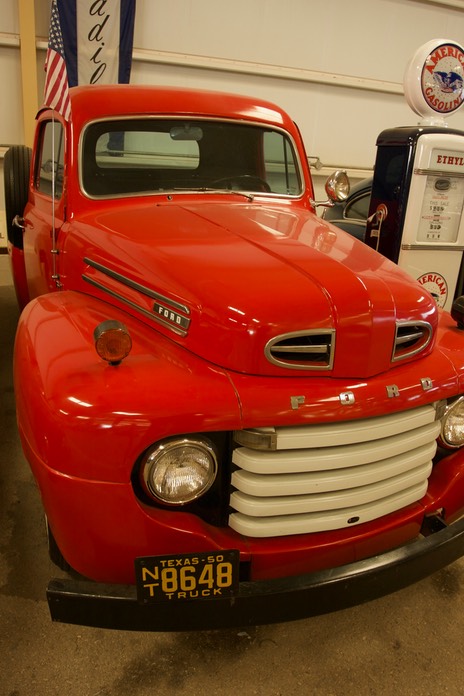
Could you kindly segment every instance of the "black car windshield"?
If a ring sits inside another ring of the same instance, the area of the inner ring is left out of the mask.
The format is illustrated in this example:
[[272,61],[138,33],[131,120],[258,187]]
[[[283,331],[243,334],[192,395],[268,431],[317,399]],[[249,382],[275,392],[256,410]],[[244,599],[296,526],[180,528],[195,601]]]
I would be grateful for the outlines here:
[[285,132],[260,125],[247,125],[226,121],[163,119],[128,119],[93,123],[86,128],[82,142],[80,175],[82,188],[88,196],[95,198],[108,198],[173,191],[208,191],[225,190],[250,192],[254,194],[273,194],[298,197],[302,191],[300,169],[291,140]]

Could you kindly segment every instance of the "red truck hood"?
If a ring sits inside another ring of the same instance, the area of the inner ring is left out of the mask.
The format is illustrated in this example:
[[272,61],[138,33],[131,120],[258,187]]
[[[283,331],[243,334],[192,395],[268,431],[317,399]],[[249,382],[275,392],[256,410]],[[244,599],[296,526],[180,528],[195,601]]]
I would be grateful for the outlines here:
[[[253,203],[192,202],[184,198],[101,212],[91,227],[83,220],[72,224],[75,233],[68,237],[81,244],[86,265],[83,276],[95,294],[126,304],[129,310],[151,322],[157,328],[196,354],[227,369],[252,374],[299,374],[306,370],[315,375],[328,373],[335,377],[367,377],[391,369],[397,322],[429,322],[435,332],[438,311],[431,296],[395,265],[363,244],[302,209],[295,212],[284,206],[259,207]],[[331,344],[328,364],[318,355],[305,355],[306,364],[288,351],[295,344]],[[432,343],[420,355],[430,352]],[[102,232],[96,233],[95,222]]]

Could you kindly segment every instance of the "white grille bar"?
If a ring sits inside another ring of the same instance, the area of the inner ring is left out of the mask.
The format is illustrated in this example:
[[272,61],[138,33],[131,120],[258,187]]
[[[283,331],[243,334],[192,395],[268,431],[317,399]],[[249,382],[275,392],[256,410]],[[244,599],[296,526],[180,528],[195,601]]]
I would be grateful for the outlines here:
[[232,473],[232,485],[238,490],[250,496],[261,497],[286,496],[296,496],[310,493],[315,494],[327,491],[334,491],[361,486],[366,486],[401,474],[431,461],[436,452],[436,443],[432,442],[424,446],[407,453],[376,462],[342,469],[313,471],[298,473],[261,475],[241,470]]
[[369,463],[397,455],[435,441],[440,431],[440,423],[436,421],[411,431],[378,440],[339,446],[330,446],[330,434],[326,438],[325,447],[317,447],[297,450],[277,451],[257,451],[243,447],[235,450],[233,454],[233,462],[241,469],[259,474],[283,474],[336,469]]
[[357,505],[363,505],[377,500],[381,500],[402,492],[403,490],[424,482],[430,474],[433,462],[429,462],[403,474],[373,484],[336,491],[330,490],[326,492],[304,495],[294,495],[264,498],[253,497],[236,491],[231,496],[231,506],[239,512],[255,517],[298,514],[308,512],[318,512],[322,514],[328,510],[350,508]]
[[374,418],[352,421],[348,421],[318,425],[275,428],[277,436],[277,450],[284,449],[298,449],[310,447],[326,447],[332,444],[343,445],[359,442],[366,442],[410,431],[416,428],[433,422],[437,416],[432,405],[413,410]]
[[239,446],[233,453],[233,462],[237,468],[232,475],[231,513],[228,524],[237,532],[252,537],[280,536],[336,529],[362,523],[386,515],[422,498],[426,491],[440,427],[434,405],[405,412],[365,420],[274,429],[276,450],[262,450]]
[[348,509],[330,511],[323,514],[318,513],[258,518],[254,518],[238,513],[231,515],[229,523],[234,530],[246,536],[255,537],[268,537],[329,531],[373,520],[402,508],[419,500],[425,495],[427,488],[427,481],[388,499]]

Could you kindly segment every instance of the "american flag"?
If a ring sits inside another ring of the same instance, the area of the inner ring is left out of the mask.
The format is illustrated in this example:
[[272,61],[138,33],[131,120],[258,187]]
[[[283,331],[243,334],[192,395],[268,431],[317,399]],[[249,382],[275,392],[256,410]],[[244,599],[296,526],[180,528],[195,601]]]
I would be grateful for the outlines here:
[[48,106],[57,110],[68,121],[71,116],[71,107],[70,103],[68,79],[64,51],[59,12],[57,4],[57,0],[52,0],[51,14],[47,55],[45,65],[46,76],[44,94],[44,105]]

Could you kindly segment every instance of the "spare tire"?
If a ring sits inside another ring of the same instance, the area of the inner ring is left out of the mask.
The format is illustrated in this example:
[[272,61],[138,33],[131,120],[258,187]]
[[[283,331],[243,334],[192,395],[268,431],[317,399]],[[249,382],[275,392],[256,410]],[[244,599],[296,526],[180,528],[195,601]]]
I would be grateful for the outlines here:
[[9,242],[18,249],[23,249],[23,230],[12,223],[16,215],[22,216],[28,199],[28,192],[31,160],[32,154],[31,148],[24,146],[12,146],[6,152],[4,156],[4,182],[5,204],[7,235]]

